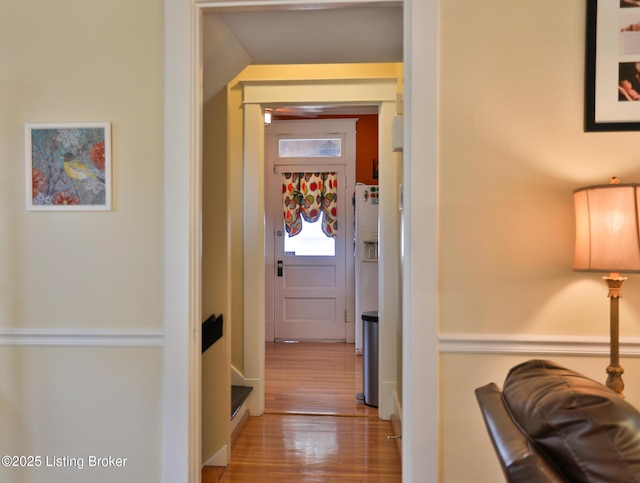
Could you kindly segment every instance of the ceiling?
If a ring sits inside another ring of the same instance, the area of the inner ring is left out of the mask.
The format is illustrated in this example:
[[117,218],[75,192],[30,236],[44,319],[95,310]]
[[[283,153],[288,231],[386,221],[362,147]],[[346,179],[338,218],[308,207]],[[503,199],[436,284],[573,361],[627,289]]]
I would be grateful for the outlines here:
[[219,15],[233,34],[240,42],[251,59],[253,64],[298,64],[402,62],[402,6],[374,7],[327,8],[320,10],[259,11],[255,12],[230,12]]
[[223,9],[217,9],[206,12],[204,16],[203,53],[205,88],[205,100],[209,99],[248,65],[277,64],[371,63],[403,62],[403,14],[401,2],[373,2],[357,6],[337,4],[320,8],[227,11]]

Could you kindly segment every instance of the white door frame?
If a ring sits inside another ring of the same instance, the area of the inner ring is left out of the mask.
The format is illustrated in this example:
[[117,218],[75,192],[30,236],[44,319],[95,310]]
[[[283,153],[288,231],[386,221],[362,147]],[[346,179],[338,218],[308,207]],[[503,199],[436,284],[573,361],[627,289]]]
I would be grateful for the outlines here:
[[[343,0],[263,0],[202,1],[194,0],[164,0],[165,31],[164,175],[165,179],[164,278],[165,284],[164,317],[162,453],[163,479],[164,483],[199,482],[201,477],[200,376],[200,233],[201,193],[202,67],[202,13],[205,8],[240,9],[255,6],[263,8],[304,7],[310,4],[343,4]],[[437,0],[403,0],[404,18],[405,111],[403,193],[403,324],[402,386],[403,430],[403,480],[410,483],[417,481],[438,481],[441,469],[439,452],[438,333],[437,259],[438,71],[438,26],[439,12]],[[352,4],[372,4],[372,0],[352,0]]]
[[[244,384],[254,387],[254,395],[248,403],[252,415],[261,415],[264,411],[265,381],[264,371],[265,309],[264,289],[265,285],[264,174],[264,107],[275,105],[308,104],[379,105],[379,160],[381,200],[380,221],[382,227],[392,222],[384,219],[382,206],[387,206],[388,219],[397,218],[397,202],[399,185],[402,180],[397,179],[397,159],[393,151],[391,126],[396,115],[397,79],[366,78],[358,79],[295,80],[243,80],[244,132],[243,146],[244,240],[243,256],[244,262]],[[394,395],[397,385],[397,324],[399,320],[399,245],[392,240],[400,237],[394,236],[385,244],[383,227],[380,234],[381,261],[388,260],[391,265],[385,277],[384,262],[380,263],[379,306],[380,317],[395,323],[380,324],[380,386],[379,413],[381,418],[389,419],[393,411]]]

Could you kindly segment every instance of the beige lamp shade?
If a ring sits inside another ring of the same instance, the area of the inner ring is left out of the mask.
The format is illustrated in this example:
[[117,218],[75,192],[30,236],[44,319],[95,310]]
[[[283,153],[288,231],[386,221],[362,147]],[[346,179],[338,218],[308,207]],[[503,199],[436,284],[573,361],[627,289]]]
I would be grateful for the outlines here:
[[640,241],[638,204],[639,200],[638,184],[609,184],[580,188],[574,191],[574,201],[576,225],[576,236],[573,269],[580,271],[613,272],[640,272]]

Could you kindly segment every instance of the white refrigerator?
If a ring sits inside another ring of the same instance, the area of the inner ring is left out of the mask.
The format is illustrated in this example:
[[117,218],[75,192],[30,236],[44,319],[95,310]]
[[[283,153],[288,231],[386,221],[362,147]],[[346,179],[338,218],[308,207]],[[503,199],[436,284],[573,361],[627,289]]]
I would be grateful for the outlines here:
[[379,195],[378,186],[357,184],[355,195],[355,228],[354,233],[355,263],[355,349],[357,354],[362,354],[363,340],[363,331],[362,312],[378,311],[378,211]]

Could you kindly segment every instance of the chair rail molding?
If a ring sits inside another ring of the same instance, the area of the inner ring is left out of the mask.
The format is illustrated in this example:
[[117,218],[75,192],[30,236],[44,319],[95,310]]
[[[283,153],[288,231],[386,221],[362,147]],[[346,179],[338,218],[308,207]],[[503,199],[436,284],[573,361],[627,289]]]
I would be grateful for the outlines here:
[[[607,336],[551,335],[523,334],[478,334],[456,333],[444,333],[439,335],[439,347],[440,353],[514,354],[567,355],[608,355],[610,350],[610,342]],[[640,337],[629,337],[620,339],[620,355],[640,357]]]
[[130,329],[73,329],[17,328],[2,328],[0,332],[0,346],[17,346],[82,347],[156,347],[160,348],[164,346],[164,332],[160,330]]

